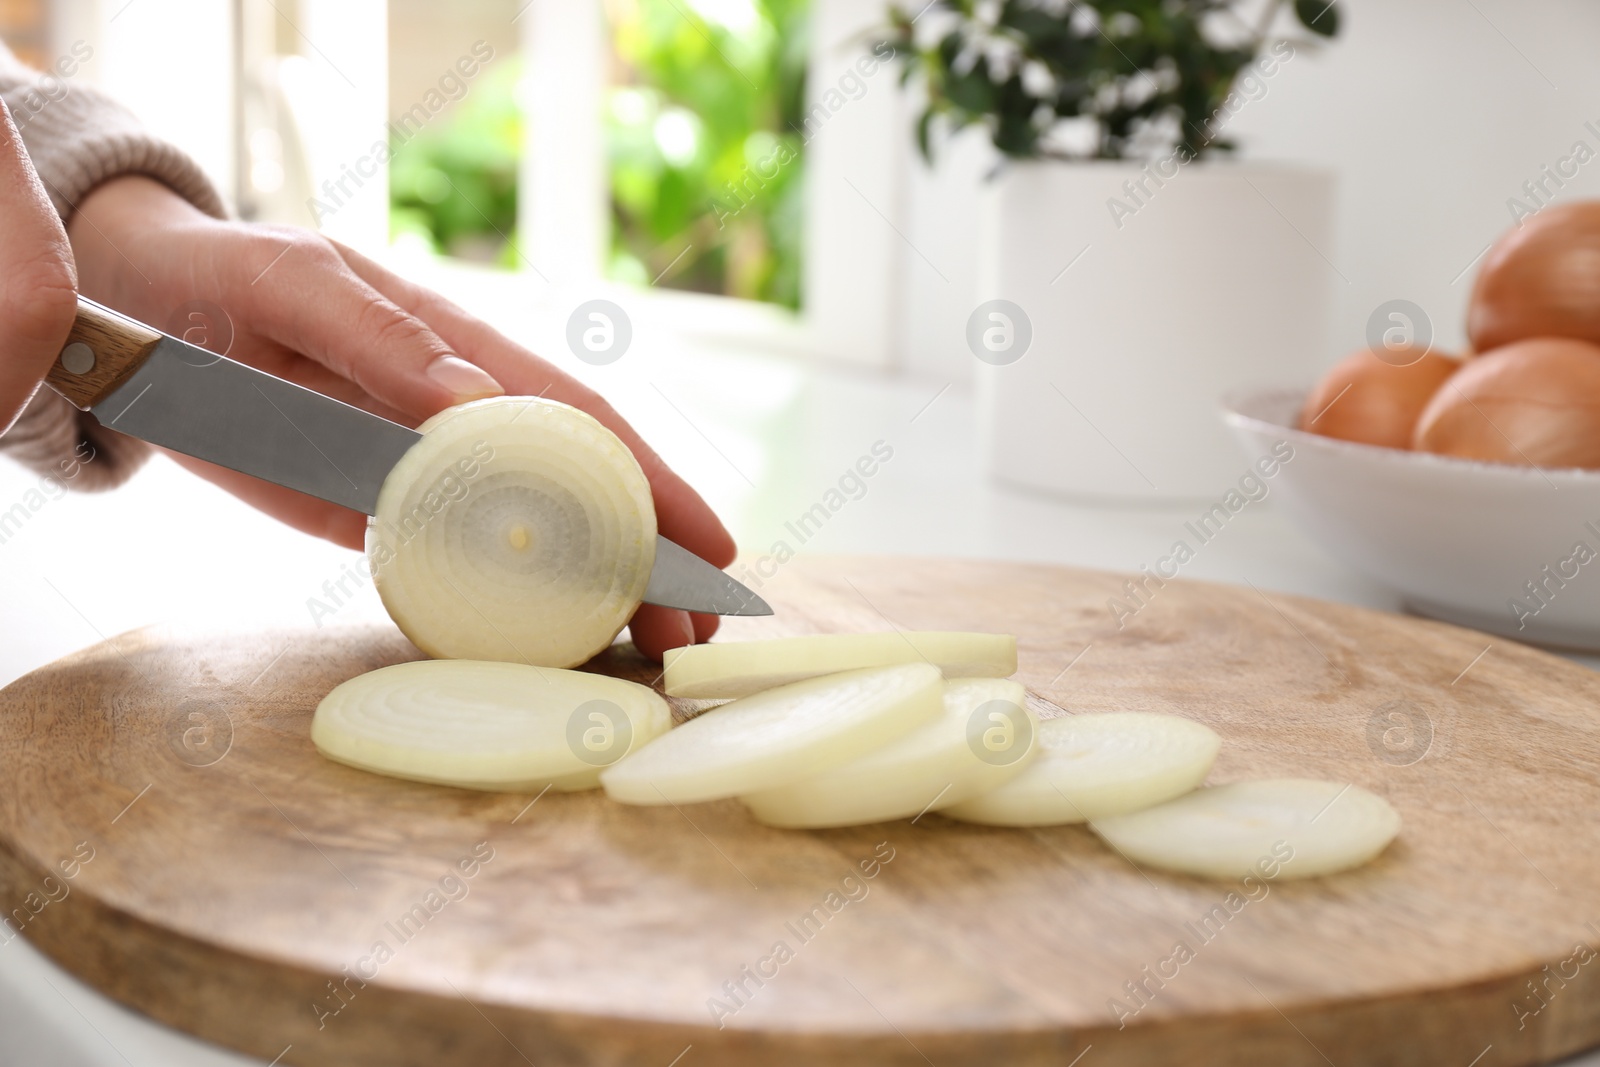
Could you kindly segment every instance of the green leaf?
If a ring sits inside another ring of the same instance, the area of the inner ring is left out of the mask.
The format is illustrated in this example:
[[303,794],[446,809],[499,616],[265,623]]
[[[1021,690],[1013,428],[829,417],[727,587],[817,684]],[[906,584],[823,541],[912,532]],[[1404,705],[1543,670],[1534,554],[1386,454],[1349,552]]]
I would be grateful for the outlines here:
[[1315,33],[1330,38],[1336,35],[1338,31],[1340,14],[1336,0],[1295,0],[1294,9],[1298,20],[1308,29]]
[[948,74],[945,93],[955,106],[979,113],[990,113],[996,110],[996,88],[987,75],[987,65],[981,59],[967,75]]
[[924,160],[931,167],[933,162],[930,146],[930,126],[934,116],[934,110],[930,107],[923,111],[916,124],[915,133],[917,146]]
[[1031,158],[1038,154],[1038,134],[1025,116],[1001,112],[998,117],[998,121],[993,132],[992,140],[995,147],[1005,155],[1015,158]]

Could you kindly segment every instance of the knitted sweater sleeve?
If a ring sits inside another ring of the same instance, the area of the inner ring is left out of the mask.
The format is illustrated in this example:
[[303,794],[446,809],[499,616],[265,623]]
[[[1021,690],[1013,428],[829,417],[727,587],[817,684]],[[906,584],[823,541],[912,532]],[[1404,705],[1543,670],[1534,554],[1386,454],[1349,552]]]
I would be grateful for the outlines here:
[[[142,174],[162,182],[203,211],[221,219],[226,213],[217,191],[195,162],[175,147],[145,132],[133,114],[99,91],[79,83],[80,67],[94,57],[92,47],[81,41],[43,73],[27,67],[0,43],[0,94],[11,113],[33,165],[64,223],[91,189],[119,175]],[[151,452],[143,442],[102,428],[97,421],[45,387],[40,389],[13,427],[0,438],[0,452],[47,477],[87,490],[108,489],[127,480]]]

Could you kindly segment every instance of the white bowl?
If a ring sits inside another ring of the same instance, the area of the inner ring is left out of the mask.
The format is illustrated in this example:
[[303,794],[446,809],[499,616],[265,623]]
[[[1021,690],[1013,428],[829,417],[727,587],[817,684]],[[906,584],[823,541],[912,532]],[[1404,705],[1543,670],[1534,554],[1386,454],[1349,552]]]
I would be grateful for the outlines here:
[[1252,458],[1268,453],[1277,442],[1288,442],[1294,455],[1267,481],[1287,512],[1318,543],[1331,554],[1399,591],[1408,610],[1528,642],[1585,650],[1600,650],[1600,471],[1550,470],[1475,462],[1346,442],[1294,429],[1306,391],[1278,389],[1225,398],[1225,420]]

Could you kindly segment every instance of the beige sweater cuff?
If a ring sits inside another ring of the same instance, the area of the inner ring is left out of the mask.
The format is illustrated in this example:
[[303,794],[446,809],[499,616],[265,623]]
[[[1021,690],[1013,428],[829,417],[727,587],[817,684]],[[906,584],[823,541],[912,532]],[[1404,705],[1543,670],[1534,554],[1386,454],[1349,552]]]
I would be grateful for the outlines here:
[[[82,199],[98,184],[125,174],[143,174],[162,182],[203,211],[220,219],[227,214],[215,187],[193,161],[174,146],[145,132],[133,114],[104,94],[68,78],[43,75],[22,65],[0,44],[0,92],[16,122],[32,162],[63,221],[69,219]],[[0,451],[46,477],[60,477],[65,470],[73,470],[70,486],[91,490],[107,489],[124,482],[152,452],[144,442],[105,429],[88,413],[79,411],[46,386],[41,388],[15,425],[0,438]]]

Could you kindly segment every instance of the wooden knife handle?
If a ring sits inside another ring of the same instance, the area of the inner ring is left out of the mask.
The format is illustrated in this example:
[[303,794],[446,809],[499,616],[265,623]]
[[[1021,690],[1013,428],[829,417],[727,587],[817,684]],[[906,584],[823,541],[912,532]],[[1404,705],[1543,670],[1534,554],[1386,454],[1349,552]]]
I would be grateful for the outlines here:
[[67,343],[46,376],[46,382],[75,406],[87,410],[110,394],[140,366],[164,336],[149,327],[80,296],[76,319]]

